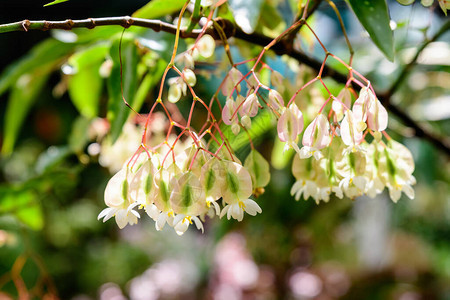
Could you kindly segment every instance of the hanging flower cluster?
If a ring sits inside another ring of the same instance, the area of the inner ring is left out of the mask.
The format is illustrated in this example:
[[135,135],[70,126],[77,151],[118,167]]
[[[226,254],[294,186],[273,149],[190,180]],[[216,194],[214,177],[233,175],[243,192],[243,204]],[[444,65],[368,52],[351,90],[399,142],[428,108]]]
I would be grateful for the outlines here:
[[[205,33],[217,6],[224,2],[202,0],[200,5],[209,7],[210,11],[204,27],[193,45],[186,51],[177,55],[177,44],[183,9],[178,20],[176,42],[171,60],[163,74],[158,96],[154,102],[146,119],[140,145],[135,153],[122,168],[109,181],[105,191],[105,202],[108,207],[97,216],[105,221],[113,217],[120,228],[137,223],[140,217],[139,210],[143,209],[149,217],[155,221],[156,230],[161,230],[167,223],[181,236],[192,223],[203,232],[205,218],[217,216],[241,221],[246,213],[254,216],[262,211],[260,207],[251,197],[262,193],[270,178],[269,163],[255,150],[249,132],[252,128],[252,123],[262,109],[270,111],[277,120],[277,133],[279,140],[285,144],[284,151],[292,149],[296,152],[292,168],[296,181],[291,190],[295,199],[312,197],[318,204],[321,200],[328,202],[332,193],[339,198],[347,197],[354,198],[363,195],[374,197],[387,188],[393,202],[398,201],[403,191],[410,198],[414,198],[414,164],[411,153],[405,147],[391,139],[385,132],[388,122],[388,114],[366,78],[336,56],[329,52],[316,36],[325,53],[325,58],[318,74],[300,87],[287,102],[283,98],[289,91],[284,89],[291,84],[262,60],[263,54],[292,29],[303,24],[313,33],[311,27],[302,19],[266,46],[256,58],[233,64],[229,47],[224,40],[225,51],[232,66],[228,71],[219,88],[208,103],[199,97],[194,90],[197,81],[195,62],[213,57],[215,49],[215,39]],[[341,92],[336,96],[331,93],[321,77],[326,61],[330,56],[346,67],[349,73],[348,80]],[[227,125],[235,136],[242,130],[248,134],[251,151],[243,165],[236,156],[223,130]],[[152,120],[157,113],[163,113],[167,116],[165,139],[156,145],[149,145]],[[304,91],[315,83],[320,83],[328,94],[327,100],[319,97],[320,109],[310,106],[305,108]],[[194,109],[199,106],[207,112],[205,124],[198,130],[193,128]],[[177,105],[180,100],[191,97],[189,115],[185,120]],[[216,102],[221,114],[221,118],[214,117],[213,108]],[[251,62],[251,69],[247,72],[240,72]],[[164,86],[167,82],[169,86],[167,94],[163,95]],[[168,79],[169,70],[177,75]],[[353,86],[360,86],[359,95]],[[219,99],[219,90],[226,99]]]
[[[258,152],[252,151],[246,160],[244,165],[235,157],[227,157],[223,155],[211,155],[195,145],[179,153],[172,161],[162,164],[163,160],[159,152],[141,156],[130,165],[126,165],[110,179],[105,190],[105,202],[108,207],[99,214],[98,219],[102,218],[106,221],[114,216],[117,224],[120,228],[137,223],[140,215],[134,208],[143,208],[149,217],[154,220],[156,229],[160,230],[167,224],[173,228],[178,235],[182,235],[193,222],[203,233],[203,222],[206,216],[212,217],[216,216],[231,218],[242,221],[245,212],[253,216],[262,211],[259,205],[250,198],[254,190],[263,188],[269,181],[270,176],[268,164]],[[222,209],[218,202],[221,198]]]

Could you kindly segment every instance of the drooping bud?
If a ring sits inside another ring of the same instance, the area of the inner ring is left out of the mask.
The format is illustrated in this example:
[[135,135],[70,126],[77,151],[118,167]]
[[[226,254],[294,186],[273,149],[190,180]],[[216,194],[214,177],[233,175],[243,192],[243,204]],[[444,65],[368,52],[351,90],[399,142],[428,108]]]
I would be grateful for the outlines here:
[[228,98],[225,105],[222,110],[222,119],[225,124],[230,125],[235,124],[237,121],[237,113],[235,113],[236,111],[236,103],[230,98]]
[[214,53],[215,47],[215,41],[213,37],[211,35],[205,34],[200,39],[197,43],[196,47],[201,55],[206,58],[207,58],[211,57]]
[[172,83],[169,88],[168,95],[168,101],[172,103],[175,103],[179,101],[181,97],[182,93],[182,91],[180,85],[176,83]]
[[383,131],[387,128],[388,120],[388,115],[386,110],[379,100],[376,100],[370,104],[368,111],[367,116],[368,127],[372,130],[376,132]]
[[334,111],[337,121],[341,121],[344,116],[345,111],[349,109],[350,109],[351,103],[351,94],[349,89],[347,88],[343,88],[340,92],[337,97],[337,99],[334,99],[332,103],[332,110]]
[[240,84],[238,84],[244,76],[243,75],[239,70],[234,67],[232,67],[229,72],[228,71],[227,77],[224,82],[221,90],[223,95],[226,96],[230,96],[235,86],[236,86],[237,93],[238,92],[240,92]]
[[303,145],[319,150],[324,148],[329,145],[331,140],[329,130],[330,132],[330,128],[329,123],[327,119],[323,114],[319,114],[308,126],[305,131],[302,141]]
[[354,118],[354,114],[349,110],[345,111],[345,116],[340,125],[340,129],[341,137],[342,141],[348,146],[354,146],[358,145],[362,142],[363,138],[363,136],[362,132],[358,130],[356,121]]
[[269,105],[275,110],[279,110],[279,109],[284,107],[284,101],[280,93],[273,89],[272,88],[269,92],[269,97],[268,95],[269,101]]
[[255,93],[252,93],[246,98],[242,106],[242,112],[244,115],[248,115],[250,117],[254,117],[258,112],[259,104],[258,99]]
[[195,73],[190,69],[184,69],[183,72],[183,76],[186,83],[190,86],[195,86],[195,85],[197,81]]
[[282,142],[293,142],[297,140],[298,135],[302,132],[304,124],[303,123],[303,116],[301,112],[295,103],[294,103],[287,107],[280,117],[277,124],[277,128],[278,136]]

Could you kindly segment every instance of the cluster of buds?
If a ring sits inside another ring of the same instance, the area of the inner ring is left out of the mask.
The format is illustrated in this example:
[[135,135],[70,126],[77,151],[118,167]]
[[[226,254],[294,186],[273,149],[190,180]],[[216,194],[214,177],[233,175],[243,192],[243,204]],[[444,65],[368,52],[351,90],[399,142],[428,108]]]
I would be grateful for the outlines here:
[[[395,203],[400,198],[402,190],[409,198],[414,198],[414,191],[411,186],[416,183],[412,174],[414,170],[414,162],[408,149],[390,138],[384,131],[387,127],[388,119],[387,111],[375,95],[369,84],[363,87],[352,106],[352,90],[348,87],[343,88],[337,97],[331,95],[304,130],[304,117],[294,100],[293,96],[286,106],[280,93],[260,83],[254,71],[244,75],[235,68],[231,68],[222,86],[222,93],[228,97],[221,115],[225,124],[230,125],[236,135],[241,127],[251,128],[250,117],[256,116],[261,105],[258,99],[262,100],[278,118],[277,125],[278,138],[285,143],[284,151],[293,148],[297,153],[293,165],[293,171],[296,181],[290,193],[298,200],[302,194],[305,199],[312,197],[318,204],[320,200],[327,202],[333,192],[339,199],[345,196],[353,199],[364,194],[374,197],[387,187],[391,198]],[[248,93],[246,98],[240,95],[240,83],[246,81]],[[266,101],[257,93],[259,88],[268,89],[268,100]],[[322,112],[332,99],[331,107],[328,113]],[[368,134],[372,137],[370,143],[365,139]],[[237,95],[234,100],[231,96],[234,91]],[[383,133],[388,141],[383,141]],[[302,145],[301,149],[298,144],[301,139]]]
[[[98,217],[107,220],[114,216],[117,224],[121,229],[128,224],[136,224],[141,215],[134,208],[144,209],[148,216],[154,220],[156,229],[160,230],[167,224],[173,227],[178,235],[182,235],[188,228],[190,224],[194,223],[198,229],[203,231],[203,223],[206,216],[212,217],[216,216],[231,218],[242,221],[245,212],[253,216],[262,211],[259,205],[250,198],[254,191],[262,189],[269,181],[270,176],[268,163],[259,153],[254,150],[250,153],[243,165],[237,158],[225,152],[213,155],[194,144],[175,156],[167,155],[162,159],[162,155],[158,153],[143,153],[138,159],[133,159],[111,178],[105,190],[105,202],[108,207],[101,212]],[[222,207],[218,204],[218,199],[222,199]]]
[[[387,187],[391,198],[395,203],[400,198],[402,190],[410,199],[414,198],[414,191],[411,186],[416,182],[412,175],[414,168],[414,162],[411,154],[407,148],[388,137],[387,143],[382,141],[382,132],[386,129],[388,120],[387,112],[369,87],[362,87],[359,96],[351,108],[351,95],[348,88],[344,88],[338,96],[334,97],[331,110],[329,115],[332,122],[320,112],[307,127],[303,134],[302,142],[303,146],[300,150],[296,143],[303,129],[303,118],[302,114],[294,103],[285,109],[278,121],[278,134],[281,141],[286,142],[286,148],[294,148],[298,153],[294,160],[292,170],[297,182],[292,186],[291,193],[298,200],[302,194],[305,200],[312,196],[318,204],[320,200],[327,202],[332,192],[339,198],[346,196],[352,199],[365,194],[373,198]],[[371,143],[367,142],[365,138],[369,132],[373,137]]]

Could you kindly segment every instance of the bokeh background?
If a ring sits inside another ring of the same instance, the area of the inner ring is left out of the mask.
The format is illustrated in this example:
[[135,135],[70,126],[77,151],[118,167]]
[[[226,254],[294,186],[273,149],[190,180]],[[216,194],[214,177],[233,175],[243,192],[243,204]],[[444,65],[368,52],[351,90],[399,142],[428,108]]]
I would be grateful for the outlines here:
[[[112,219],[104,224],[96,219],[103,206],[103,191],[111,175],[109,167],[98,163],[98,156],[87,150],[92,141],[86,140],[80,153],[65,151],[67,145],[89,128],[80,125],[79,114],[66,92],[57,93],[65,74],[59,71],[52,73],[24,123],[13,153],[0,159],[0,299],[17,298],[26,290],[37,299],[44,296],[51,300],[56,295],[63,299],[378,299],[450,299],[450,157],[414,135],[395,116],[390,119],[389,134],[406,145],[412,152],[416,163],[416,198],[412,201],[403,196],[397,204],[392,203],[386,192],[377,198],[337,199],[317,205],[312,200],[296,202],[288,193],[294,181],[289,164],[278,163],[271,171],[272,180],[258,201],[264,212],[256,217],[246,216],[242,222],[213,219],[207,222],[204,235],[192,228],[180,238],[169,227],[158,233],[152,221],[145,217],[136,225],[119,230]],[[355,51],[355,68],[368,77],[377,89],[384,90],[395,80],[402,64],[410,60],[416,46],[428,35],[438,30],[447,19],[438,8],[425,8],[418,3],[407,7],[388,0],[396,41],[396,62],[388,62],[371,42],[343,1],[335,1],[345,21]],[[430,45],[392,99],[415,119],[447,139],[450,128],[450,97],[448,92],[450,58],[449,33]],[[73,0],[59,5],[43,8],[46,1],[0,1],[0,23],[29,19],[61,20],[94,17],[130,15],[147,1],[101,1]],[[26,55],[36,43],[51,36],[51,32],[9,33],[0,35],[0,69],[4,70],[8,65]],[[312,20],[318,35],[333,52],[344,58],[348,52],[333,11],[323,2]],[[256,140],[257,149],[269,160],[274,159],[273,142],[276,132],[272,129],[263,132]],[[199,85],[202,94],[212,93],[214,78],[201,77]],[[8,93],[0,97],[0,124],[4,125]],[[272,64],[275,69],[282,69],[284,61],[274,58]],[[250,147],[245,146],[236,154],[245,156]],[[153,34],[153,41],[168,39]],[[284,1],[271,1],[281,6]],[[324,54],[312,51],[319,58]]]

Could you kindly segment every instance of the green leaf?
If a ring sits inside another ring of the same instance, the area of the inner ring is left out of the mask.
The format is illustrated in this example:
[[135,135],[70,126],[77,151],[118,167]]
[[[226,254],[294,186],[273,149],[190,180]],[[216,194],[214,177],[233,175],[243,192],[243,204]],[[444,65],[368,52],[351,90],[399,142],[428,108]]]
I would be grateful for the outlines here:
[[51,64],[46,66],[43,66],[32,73],[24,74],[20,77],[12,88],[7,105],[5,117],[4,138],[1,152],[5,155],[9,155],[13,149],[20,129],[30,109],[42,90],[53,67]]
[[159,18],[172,13],[179,11],[183,7],[187,0],[152,0],[145,5],[141,8],[134,12],[132,16],[137,18],[141,18],[152,19]]
[[65,2],[70,1],[68,0],[57,0],[50,2],[44,5],[44,7],[54,5]]
[[0,95],[4,93],[9,88],[25,73],[32,73],[34,69],[39,68],[46,64],[56,62],[71,52],[76,45],[77,44],[64,43],[54,39],[47,39],[36,46],[25,56],[21,59],[10,65],[4,70],[0,76]]
[[[108,82],[108,91],[109,95],[108,112],[107,117],[111,125],[111,135],[113,143],[117,140],[122,131],[122,128],[128,117],[131,111],[125,104],[122,97],[120,71],[119,48],[120,40],[118,39],[113,42],[110,51],[110,55],[113,61],[113,65]],[[122,80],[123,92],[123,96],[132,108],[135,102],[135,97],[137,89],[138,75],[138,69],[137,67],[139,59],[138,50],[134,42],[134,39],[124,37],[122,41],[122,72],[123,76]]]
[[84,117],[80,116],[73,122],[72,129],[68,142],[69,148],[75,153],[81,153],[84,149],[86,145],[89,140],[89,135],[88,137],[89,131],[90,121]]
[[[274,127],[273,119],[273,115],[266,110],[259,113],[256,117],[252,118],[251,129],[248,131],[253,141],[261,136],[270,130]],[[249,144],[248,137],[247,133],[242,130],[236,137],[231,131],[230,126],[227,127],[224,133],[230,139],[232,149],[237,152]]]
[[274,144],[272,152],[271,160],[271,164],[273,168],[280,170],[284,168],[288,165],[292,158],[295,153],[294,149],[290,149],[285,152],[284,153],[284,149],[285,143],[280,141],[278,138],[276,138]]
[[248,0],[244,1],[240,0],[228,0],[229,5],[231,9],[235,20],[237,24],[244,32],[249,34],[253,32],[258,22],[259,16],[260,18],[260,13],[263,2],[262,0]]
[[100,75],[99,72],[100,67],[104,61],[110,47],[109,44],[104,43],[102,44],[98,44],[82,51],[78,52],[70,57],[68,63],[72,66],[75,71],[75,74],[70,76],[68,87],[69,94],[74,105],[82,115],[88,118],[93,118],[97,116],[100,97],[102,92],[103,80]]
[[9,187],[1,190],[0,193],[0,214],[11,214],[15,216],[18,220],[29,227],[34,230],[42,230],[44,222],[42,210],[35,193],[29,190],[14,190]]
[[388,8],[385,0],[347,0],[361,24],[366,29],[375,45],[379,48],[390,61],[394,61],[394,49],[393,34],[390,25],[390,20]]

